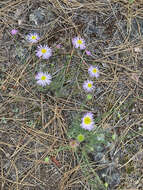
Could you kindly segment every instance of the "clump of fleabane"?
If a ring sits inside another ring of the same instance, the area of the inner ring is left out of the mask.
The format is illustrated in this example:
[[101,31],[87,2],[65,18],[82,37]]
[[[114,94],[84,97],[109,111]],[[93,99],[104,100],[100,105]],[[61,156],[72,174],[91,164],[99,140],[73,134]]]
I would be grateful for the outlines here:
[[52,78],[50,74],[48,74],[48,72],[43,73],[45,72],[39,72],[35,77],[36,81],[37,79],[37,84],[44,87],[45,86],[50,84],[51,82],[51,78]]
[[26,36],[27,40],[31,43],[37,43],[40,38],[38,34],[36,33],[31,33]]
[[93,84],[93,81],[88,80],[84,82],[83,85],[83,89],[87,92],[92,92],[95,88]]
[[36,50],[36,56],[40,57],[38,58],[42,57],[44,59],[49,59],[50,56],[51,58],[52,52],[51,48],[50,48],[46,45],[41,46],[43,45],[41,45],[37,47],[39,48]]
[[80,37],[76,37],[72,39],[72,43],[75,48],[80,48],[82,50],[86,48],[85,44],[85,40]]
[[88,72],[90,76],[90,77],[94,77],[98,78],[99,76],[99,71],[98,67],[94,66],[90,66],[88,70]]
[[94,125],[93,114],[90,112],[89,112],[85,114],[82,119],[81,127],[86,130],[91,131],[93,128],[94,130]]

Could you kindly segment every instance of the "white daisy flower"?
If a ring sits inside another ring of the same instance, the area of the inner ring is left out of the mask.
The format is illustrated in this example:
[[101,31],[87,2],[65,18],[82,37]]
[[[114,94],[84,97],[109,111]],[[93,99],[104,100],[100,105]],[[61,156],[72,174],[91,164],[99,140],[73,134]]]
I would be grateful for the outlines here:
[[40,38],[38,34],[36,33],[29,33],[31,34],[27,35],[27,40],[31,43],[36,43]]
[[82,128],[90,131],[93,129],[94,129],[94,123],[93,118],[93,114],[89,112],[90,113],[87,113],[83,116],[81,126]]
[[85,40],[79,37],[76,37],[72,39],[72,43],[75,48],[80,48],[82,50],[86,48],[85,44]]
[[83,83],[83,88],[86,92],[90,92],[94,90],[95,86],[94,88],[93,81],[88,80]]
[[51,82],[51,77],[52,79],[51,75],[46,72],[45,73],[41,72],[40,72],[36,75],[35,79],[37,80],[37,84],[38,84],[44,87],[45,86],[50,84]]
[[41,46],[43,45],[41,45],[37,47],[39,48],[36,50],[36,56],[40,57],[38,58],[42,57],[44,59],[50,59],[48,58],[52,55],[52,51],[51,48],[50,48],[46,45]]
[[98,78],[99,76],[99,69],[95,66],[90,66],[88,70],[88,72],[91,77],[95,77]]

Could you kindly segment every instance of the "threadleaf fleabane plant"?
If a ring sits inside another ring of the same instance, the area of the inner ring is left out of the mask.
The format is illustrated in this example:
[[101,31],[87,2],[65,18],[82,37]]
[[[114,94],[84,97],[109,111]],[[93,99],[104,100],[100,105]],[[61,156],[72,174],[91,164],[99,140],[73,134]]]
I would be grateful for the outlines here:
[[83,89],[87,92],[92,92],[94,89],[95,88],[93,84],[93,81],[88,80],[84,82],[83,85]]
[[43,87],[50,84],[51,82],[51,78],[52,78],[50,74],[47,73],[49,72],[42,73],[44,72],[39,72],[35,77],[36,81],[37,79],[37,84],[43,86]]
[[80,48],[82,50],[86,48],[85,44],[85,40],[79,37],[76,37],[72,39],[72,43],[75,48]]
[[90,112],[89,112],[85,114],[82,119],[81,127],[86,130],[90,131],[94,129],[94,125],[93,114]]
[[27,40],[31,43],[37,43],[40,38],[38,34],[36,33],[31,33],[27,35]]
[[41,46],[43,45],[38,46],[38,49],[36,51],[36,56],[40,57],[38,58],[42,57],[44,59],[50,59],[48,58],[52,56],[52,52],[51,48],[50,48],[46,45]]
[[94,66],[90,66],[88,70],[88,72],[90,76],[90,77],[94,77],[98,78],[99,76],[99,71],[98,67]]

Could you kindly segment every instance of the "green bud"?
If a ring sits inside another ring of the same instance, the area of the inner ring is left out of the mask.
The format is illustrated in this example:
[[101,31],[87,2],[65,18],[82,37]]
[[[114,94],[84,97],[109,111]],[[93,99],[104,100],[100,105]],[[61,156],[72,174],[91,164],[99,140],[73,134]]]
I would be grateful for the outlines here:
[[46,157],[45,160],[45,162],[49,162],[50,158],[48,157]]
[[108,187],[108,183],[106,181],[105,184],[104,184],[106,188]]
[[117,115],[120,120],[121,116],[119,112],[118,111]]
[[89,147],[89,149],[92,153],[94,150],[94,148],[93,147]]
[[113,140],[117,139],[116,138],[116,134],[113,134],[112,137]]
[[85,135],[79,134],[77,137],[78,142],[80,142],[84,141],[85,137],[83,136]]
[[71,55],[67,55],[67,59],[71,59]]
[[87,100],[91,100],[92,99],[92,95],[90,94],[87,95]]

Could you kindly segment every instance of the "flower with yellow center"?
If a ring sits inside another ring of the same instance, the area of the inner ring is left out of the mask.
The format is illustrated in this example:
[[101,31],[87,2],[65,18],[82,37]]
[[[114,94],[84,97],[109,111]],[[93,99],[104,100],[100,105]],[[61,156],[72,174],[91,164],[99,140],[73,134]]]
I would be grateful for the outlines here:
[[45,72],[40,72],[36,75],[35,79],[37,80],[37,84],[38,84],[44,87],[45,86],[50,84],[51,82],[51,75],[46,72],[44,73]]
[[27,39],[30,43],[34,43],[38,42],[39,38],[40,39],[38,34],[36,33],[29,33],[31,34],[27,35]]
[[99,76],[99,69],[95,66],[90,66],[88,70],[88,72],[90,76],[90,77],[94,77],[98,78]]
[[90,81],[88,80],[84,82],[83,85],[83,89],[87,92],[92,92],[95,88],[93,84],[93,81]]
[[85,44],[85,40],[79,37],[76,37],[72,39],[72,43],[75,48],[80,48],[82,50],[86,48]]
[[87,130],[91,131],[94,127],[93,114],[89,112],[90,113],[86,113],[83,117],[82,120],[81,127]]
[[39,47],[38,45],[38,48],[36,52],[36,54],[39,58],[42,57],[44,59],[50,59],[48,58],[52,55],[52,51],[51,48],[50,48],[46,45],[42,46],[41,44]]

